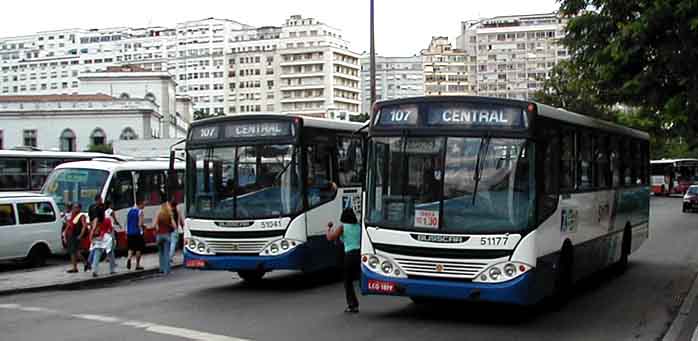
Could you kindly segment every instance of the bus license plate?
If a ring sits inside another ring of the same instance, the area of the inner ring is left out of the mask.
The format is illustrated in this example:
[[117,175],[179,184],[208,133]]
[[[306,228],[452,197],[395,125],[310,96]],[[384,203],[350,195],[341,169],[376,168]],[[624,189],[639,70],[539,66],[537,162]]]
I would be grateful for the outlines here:
[[368,280],[368,289],[372,291],[383,293],[394,293],[395,291],[395,284],[391,282],[382,281],[374,280]]
[[203,268],[207,265],[206,264],[204,260],[187,260],[186,263],[186,267],[191,268]]

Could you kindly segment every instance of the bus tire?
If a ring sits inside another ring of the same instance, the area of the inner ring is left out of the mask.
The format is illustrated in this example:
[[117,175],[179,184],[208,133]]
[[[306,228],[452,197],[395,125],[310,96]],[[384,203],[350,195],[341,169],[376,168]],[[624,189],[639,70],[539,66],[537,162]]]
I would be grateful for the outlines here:
[[627,269],[628,265],[628,258],[630,253],[631,247],[631,242],[632,238],[630,226],[626,224],[623,234],[621,248],[621,256],[619,260],[615,265],[617,273],[620,274],[624,273]]
[[28,255],[26,259],[26,263],[31,267],[40,267],[46,265],[46,259],[50,253],[49,249],[43,244],[38,244],[33,246]]
[[264,271],[258,270],[240,270],[242,271],[237,271],[238,276],[246,282],[251,283],[256,283],[260,281],[264,277],[265,273]]
[[556,306],[562,306],[570,299],[572,290],[573,280],[573,248],[570,242],[566,240],[560,252],[560,256],[558,260],[554,288],[553,300]]

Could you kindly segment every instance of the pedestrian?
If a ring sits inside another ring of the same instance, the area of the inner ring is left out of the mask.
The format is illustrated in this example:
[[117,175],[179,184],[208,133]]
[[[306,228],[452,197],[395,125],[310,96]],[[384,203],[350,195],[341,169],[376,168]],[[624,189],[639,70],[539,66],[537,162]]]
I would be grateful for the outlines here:
[[170,256],[169,258],[170,251],[171,235],[175,228],[175,223],[170,205],[168,202],[163,202],[155,220],[155,227],[157,232],[156,240],[158,248],[160,272],[164,274],[170,274]]
[[96,194],[94,198],[94,202],[89,206],[88,210],[90,231],[87,235],[90,243],[87,247],[89,251],[84,271],[86,272],[91,269],[91,266],[93,262],[94,253],[93,249],[91,245],[92,238],[91,238],[93,234],[91,232],[95,230],[97,215],[97,211],[99,208],[103,208],[104,203],[102,198],[100,194]]
[[356,216],[352,208],[345,208],[342,212],[340,219],[341,224],[337,227],[333,227],[333,223],[329,221],[326,236],[329,241],[342,240],[344,247],[344,263],[343,272],[345,293],[347,304],[346,313],[359,313],[359,303],[354,288],[353,282],[359,278],[360,270],[360,242],[361,230]]
[[132,258],[135,256],[136,265],[135,270],[143,270],[140,264],[142,252],[145,250],[145,243],[143,235],[145,229],[144,218],[144,204],[143,199],[138,199],[135,206],[130,209],[127,214],[127,239],[128,257],[126,265],[127,269],[131,270]]
[[106,218],[105,210],[103,206],[99,206],[96,210],[96,223],[92,231],[92,241],[91,250],[93,255],[92,260],[93,277],[98,277],[99,263],[100,265],[102,253],[106,253],[109,262],[110,274],[114,274],[116,267],[113,246],[113,238],[112,240],[113,227],[111,219]]
[[80,252],[80,242],[88,230],[88,219],[86,214],[82,212],[80,203],[76,203],[72,205],[70,215],[67,221],[67,225],[64,231],[63,236],[66,243],[68,254],[69,252],[72,267],[66,272],[71,273],[78,273],[77,265],[78,261],[86,262],[86,261]]
[[179,235],[183,233],[183,229],[184,223],[183,218],[180,213],[177,207],[177,203],[176,198],[172,197],[169,202],[175,224],[175,228],[171,235],[171,239],[169,257],[171,263],[172,263],[176,250],[177,244],[179,239]]
[[117,246],[118,245],[117,240],[117,232],[116,226],[121,230],[121,225],[117,219],[113,209],[113,205],[111,201],[107,200],[104,204],[105,210],[105,218],[110,220],[114,228],[112,230],[113,252],[116,252]]

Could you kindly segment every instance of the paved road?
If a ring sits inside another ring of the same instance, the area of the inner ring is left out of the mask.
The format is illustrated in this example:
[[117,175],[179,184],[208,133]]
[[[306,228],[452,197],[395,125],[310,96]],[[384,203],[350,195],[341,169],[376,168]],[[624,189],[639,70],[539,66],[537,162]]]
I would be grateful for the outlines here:
[[294,273],[273,273],[259,288],[246,285],[228,273],[204,273],[180,270],[167,277],[157,277],[101,288],[78,291],[49,292],[0,298],[0,339],[5,340],[213,340],[234,341],[240,339],[268,340],[325,339],[342,340],[656,340],[665,333],[696,273],[698,256],[698,214],[681,214],[679,198],[658,198],[652,200],[652,221],[651,240],[632,256],[629,271],[620,277],[600,276],[585,282],[569,304],[555,312],[544,309],[522,310],[499,306],[470,304],[418,306],[406,299],[385,297],[363,297],[360,315],[345,315],[342,285],[338,280],[301,276]]

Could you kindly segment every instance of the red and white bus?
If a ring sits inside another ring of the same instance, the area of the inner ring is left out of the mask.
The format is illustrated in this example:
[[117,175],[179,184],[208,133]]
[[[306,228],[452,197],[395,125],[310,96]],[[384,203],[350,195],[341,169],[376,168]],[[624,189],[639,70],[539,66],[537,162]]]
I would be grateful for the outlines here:
[[651,161],[651,190],[654,195],[684,194],[691,185],[698,183],[698,159],[687,159],[669,159],[655,160]]

